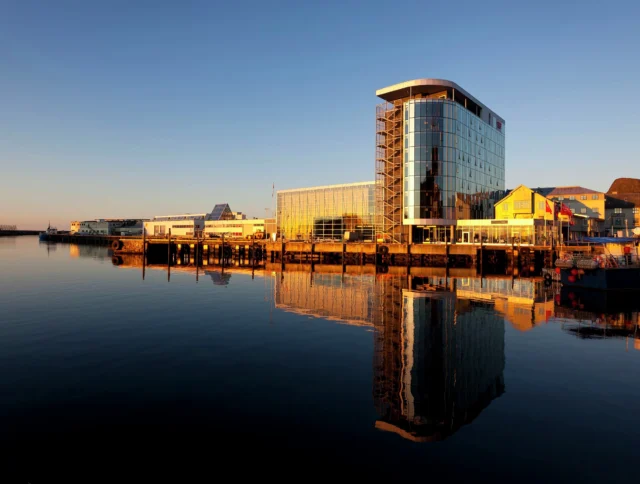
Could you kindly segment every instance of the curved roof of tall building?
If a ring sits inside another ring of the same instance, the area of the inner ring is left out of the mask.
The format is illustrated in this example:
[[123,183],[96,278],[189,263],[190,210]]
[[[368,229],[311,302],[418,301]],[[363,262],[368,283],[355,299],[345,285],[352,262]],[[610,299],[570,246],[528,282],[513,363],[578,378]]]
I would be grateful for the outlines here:
[[377,96],[389,102],[408,97],[413,94],[433,94],[446,89],[453,89],[467,98],[477,105],[490,111],[504,123],[504,119],[484,104],[453,81],[442,79],[425,78],[411,80],[389,86],[376,91]]

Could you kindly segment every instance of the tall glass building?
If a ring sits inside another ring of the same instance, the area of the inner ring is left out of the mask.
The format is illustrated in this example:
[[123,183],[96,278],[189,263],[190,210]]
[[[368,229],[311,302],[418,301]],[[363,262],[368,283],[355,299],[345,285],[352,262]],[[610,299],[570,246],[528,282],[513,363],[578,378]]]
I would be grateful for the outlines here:
[[453,82],[435,79],[419,79],[391,86],[375,92],[384,102],[376,107],[376,145],[377,222],[383,237],[395,242],[451,241],[455,220],[464,219],[493,218],[493,204],[505,194],[505,120]]
[[277,203],[276,218],[278,234],[290,240],[343,240],[346,231],[357,233],[362,240],[373,240],[376,232],[374,215],[375,207],[375,182],[355,183],[286,190],[278,190],[277,195]]

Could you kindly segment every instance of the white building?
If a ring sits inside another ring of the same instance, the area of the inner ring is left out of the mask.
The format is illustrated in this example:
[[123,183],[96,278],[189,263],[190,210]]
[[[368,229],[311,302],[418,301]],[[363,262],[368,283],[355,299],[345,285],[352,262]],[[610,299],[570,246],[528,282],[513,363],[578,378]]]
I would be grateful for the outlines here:
[[139,219],[95,219],[97,220],[79,221],[72,221],[70,225],[70,234],[93,235],[141,235],[143,226],[143,220]]
[[215,237],[225,235],[225,237],[242,238],[250,238],[254,236],[259,239],[267,237],[271,233],[275,232],[275,219],[237,219],[235,220],[209,220],[205,221],[205,226],[204,233],[206,237]]
[[155,216],[152,220],[144,222],[144,229],[147,235],[152,236],[164,236],[168,235],[170,230],[172,236],[194,236],[202,232],[204,225],[204,221],[207,214],[182,214],[178,215]]
[[171,229],[171,236],[179,236],[192,237],[196,236],[219,237],[240,238],[252,238],[255,233],[256,238],[267,237],[276,231],[275,219],[247,219],[245,214],[241,212],[232,212],[228,204],[216,204],[210,213],[170,215],[156,216],[151,220],[145,222],[144,226],[147,236],[167,236]]
[[171,229],[171,236],[201,236],[205,228],[205,221],[233,221],[235,217],[228,204],[224,203],[220,204],[216,204],[210,213],[167,215],[156,216],[151,220],[144,223],[145,233],[149,236],[167,236]]

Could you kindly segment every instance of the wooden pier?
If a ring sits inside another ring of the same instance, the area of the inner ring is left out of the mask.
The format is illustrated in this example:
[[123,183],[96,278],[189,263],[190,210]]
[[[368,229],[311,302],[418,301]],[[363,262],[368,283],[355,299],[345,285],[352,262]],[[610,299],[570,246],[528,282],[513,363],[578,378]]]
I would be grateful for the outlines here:
[[491,272],[496,266],[510,275],[539,273],[543,267],[553,267],[553,263],[562,250],[578,251],[592,253],[596,248],[587,245],[558,247],[525,245],[440,243],[428,244],[398,244],[392,243],[275,241],[236,239],[173,236],[169,235],[162,237],[140,237],[65,235],[50,236],[52,241],[108,245],[115,254],[139,254],[155,259],[196,258],[214,263],[229,264],[234,261],[244,264],[254,260],[271,264],[278,264],[282,267],[294,264],[321,264],[341,266],[346,273],[348,266],[380,265],[390,267],[438,267],[452,269],[463,269],[474,268],[480,274]]

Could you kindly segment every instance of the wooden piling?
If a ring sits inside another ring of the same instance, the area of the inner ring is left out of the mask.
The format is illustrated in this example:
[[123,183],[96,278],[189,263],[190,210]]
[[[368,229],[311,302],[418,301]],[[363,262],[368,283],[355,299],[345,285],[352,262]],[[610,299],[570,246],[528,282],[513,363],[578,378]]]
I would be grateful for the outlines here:
[[146,228],[145,230],[143,226],[143,245],[142,266],[142,279],[144,282],[145,278],[146,258],[147,256],[146,251],[147,253],[146,238]]
[[280,255],[281,267],[281,271],[284,272],[285,268],[285,256],[284,258],[285,252],[285,246],[284,239],[281,235],[281,250]]
[[[252,268],[255,269],[256,256],[255,241],[255,233],[253,233],[252,236],[251,258],[252,262]],[[252,280],[253,278],[253,272],[252,274]]]
[[168,255],[167,270],[168,282],[170,282],[170,272],[171,252],[171,228],[169,228],[168,233]]
[[481,277],[482,277],[484,273],[483,268],[483,257],[484,259],[483,250],[483,241],[481,236],[480,239],[479,260],[479,270]]
[[511,261],[511,271],[512,277],[514,276],[515,272],[514,270],[515,266],[515,243],[516,242],[512,241]]

